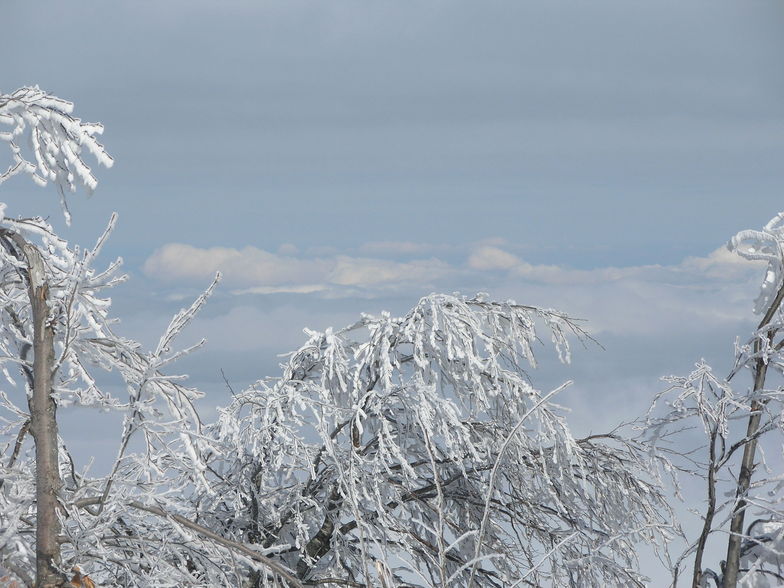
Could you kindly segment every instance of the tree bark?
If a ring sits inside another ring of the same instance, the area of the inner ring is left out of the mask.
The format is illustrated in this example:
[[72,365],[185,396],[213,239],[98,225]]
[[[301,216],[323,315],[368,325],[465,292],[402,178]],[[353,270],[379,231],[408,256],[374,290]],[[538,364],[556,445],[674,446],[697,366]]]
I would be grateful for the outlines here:
[[63,576],[58,570],[61,559],[60,546],[58,539],[61,529],[58,513],[58,498],[62,484],[59,469],[58,432],[56,416],[57,405],[52,396],[54,360],[54,330],[50,320],[49,297],[49,287],[46,277],[43,258],[37,249],[17,235],[10,235],[22,252],[27,262],[28,288],[33,320],[33,392],[31,406],[31,433],[35,442],[36,462],[36,588],[49,588],[63,585]]

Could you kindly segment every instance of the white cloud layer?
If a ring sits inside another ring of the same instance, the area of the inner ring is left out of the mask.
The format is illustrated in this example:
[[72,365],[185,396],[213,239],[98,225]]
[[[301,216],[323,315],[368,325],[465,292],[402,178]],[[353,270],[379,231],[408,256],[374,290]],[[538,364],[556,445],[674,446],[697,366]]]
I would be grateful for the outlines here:
[[[496,298],[512,298],[521,302],[559,308],[573,315],[588,318],[594,333],[664,333],[669,329],[679,332],[688,328],[701,329],[700,325],[730,324],[750,317],[750,306],[761,270],[760,264],[743,260],[722,247],[703,257],[688,257],[678,264],[578,269],[554,265],[531,264],[504,248],[504,243],[486,241],[473,246],[464,262],[449,263],[435,258],[410,259],[405,261],[342,254],[298,255],[296,247],[288,245],[273,253],[253,247],[238,249],[221,247],[203,248],[173,243],[160,248],[144,263],[144,272],[151,278],[170,284],[192,285],[206,283],[216,271],[221,271],[230,292],[240,295],[266,295],[286,293],[332,298],[376,298],[393,294],[414,300],[432,291],[488,291]],[[415,244],[385,244],[374,246],[377,252],[396,250],[402,258],[417,250]]]
[[688,257],[676,265],[650,265],[580,269],[550,265],[531,264],[498,247],[484,246],[477,248],[468,258],[467,266],[478,274],[502,273],[492,281],[496,286],[489,291],[496,297],[509,297],[528,303],[559,308],[572,315],[588,319],[591,331],[596,334],[606,333],[682,337],[688,331],[695,333],[723,326],[738,325],[751,318],[751,304],[763,272],[764,263],[751,263],[721,247],[702,257]]
[[[240,249],[222,247],[200,248],[172,242],[159,249],[144,263],[143,270],[146,275],[165,282],[205,282],[219,270],[230,285],[240,288],[239,292],[271,293],[286,292],[305,293],[321,291],[336,287],[351,287],[368,288],[415,283],[430,283],[453,271],[449,265],[435,258],[423,259],[402,262],[376,258],[341,255],[318,257],[297,257],[292,254],[273,253],[250,246]],[[296,250],[289,246],[282,249],[287,252]]]

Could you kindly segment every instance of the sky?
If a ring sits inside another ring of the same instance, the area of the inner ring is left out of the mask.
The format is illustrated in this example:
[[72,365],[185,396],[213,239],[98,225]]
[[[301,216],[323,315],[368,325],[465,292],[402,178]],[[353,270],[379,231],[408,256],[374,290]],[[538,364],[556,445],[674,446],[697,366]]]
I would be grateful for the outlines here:
[[[113,210],[120,222],[104,252],[105,264],[121,255],[131,279],[112,296],[121,333],[152,345],[172,315],[207,286],[216,270],[224,274],[222,285],[182,342],[208,338],[206,349],[178,365],[204,393],[207,415],[228,398],[224,377],[237,389],[277,372],[278,356],[305,341],[302,329],[349,325],[362,311],[403,313],[431,291],[488,292],[491,297],[556,308],[581,319],[601,345],[576,349],[572,366],[558,366],[545,339],[534,383],[543,389],[574,379],[560,399],[577,434],[607,428],[642,414],[668,374],[684,374],[703,356],[723,375],[731,366],[735,337],[745,338],[754,321],[751,310],[763,269],[737,259],[723,247],[735,231],[762,226],[784,207],[784,69],[784,6],[778,1],[499,0],[495,1],[191,1],[80,2],[6,0],[2,8],[0,92],[34,84],[75,103],[75,116],[105,124],[103,142],[116,165],[96,171],[100,186],[91,198],[77,192],[69,198],[74,224],[65,228],[54,188],[40,189],[20,176],[0,186],[8,215],[47,215],[63,235],[75,243],[92,244]],[[66,430],[85,452],[97,445],[66,414]],[[109,419],[101,435],[111,444],[116,424]]]

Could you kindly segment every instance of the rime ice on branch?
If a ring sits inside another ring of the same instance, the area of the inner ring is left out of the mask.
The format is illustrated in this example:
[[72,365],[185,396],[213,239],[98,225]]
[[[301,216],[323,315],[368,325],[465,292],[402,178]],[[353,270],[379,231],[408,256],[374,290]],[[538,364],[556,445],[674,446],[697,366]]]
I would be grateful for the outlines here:
[[[21,88],[8,95],[0,93],[0,139],[9,144],[12,160],[11,165],[0,176],[0,184],[16,174],[28,174],[37,185],[44,186],[51,181],[58,186],[64,213],[69,220],[65,198],[65,191],[73,191],[82,186],[90,194],[97,185],[97,180],[81,156],[84,149],[88,152],[102,165],[110,168],[114,162],[95,137],[103,132],[103,125],[95,123],[85,123],[71,116],[73,104],[49,94],[34,86]],[[29,149],[33,157],[25,154],[25,148]]]
[[569,359],[568,333],[585,340],[586,335],[572,319],[551,310],[444,295],[426,296],[404,318],[363,316],[357,324],[337,331],[307,332],[310,340],[291,356],[280,380],[262,382],[238,395],[222,413],[214,434],[219,445],[207,475],[214,485],[211,496],[201,496],[195,515],[236,539],[274,553],[307,585],[316,584],[402,586],[642,585],[644,578],[636,571],[635,542],[659,542],[667,529],[667,507],[655,484],[645,480],[646,456],[636,444],[613,434],[573,439],[558,407],[532,385],[524,366],[535,366],[536,323],[545,324],[563,362]]

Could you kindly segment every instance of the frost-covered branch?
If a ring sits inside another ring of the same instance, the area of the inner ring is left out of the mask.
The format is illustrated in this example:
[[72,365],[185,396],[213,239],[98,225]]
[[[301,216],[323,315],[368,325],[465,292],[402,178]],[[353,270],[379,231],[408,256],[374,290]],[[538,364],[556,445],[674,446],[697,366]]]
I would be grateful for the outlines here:
[[359,322],[342,330],[308,331],[309,340],[287,360],[281,379],[264,381],[235,396],[211,431],[217,446],[207,474],[214,492],[199,496],[197,516],[234,540],[279,550],[277,557],[306,585],[340,577],[347,585],[426,586],[468,586],[473,573],[475,585],[505,586],[525,577],[524,584],[640,584],[632,547],[636,541],[661,541],[667,532],[666,507],[654,480],[646,481],[647,458],[642,448],[617,436],[574,440],[556,406],[531,385],[525,366],[533,367],[542,324],[549,332],[563,362],[569,360],[569,334],[585,334],[574,321],[561,313],[522,305],[431,294],[402,317],[364,315]]
[[72,116],[73,104],[52,95],[34,86],[20,88],[10,94],[0,93],[0,129],[4,127],[9,130],[0,130],[0,139],[8,143],[11,154],[11,164],[0,176],[0,184],[16,174],[28,174],[37,185],[46,186],[50,181],[56,184],[60,192],[63,210],[69,220],[64,193],[82,187],[91,194],[97,185],[97,180],[82,156],[83,151],[89,152],[100,165],[111,167],[114,161],[95,137],[103,132],[103,125],[96,123],[85,123]]

